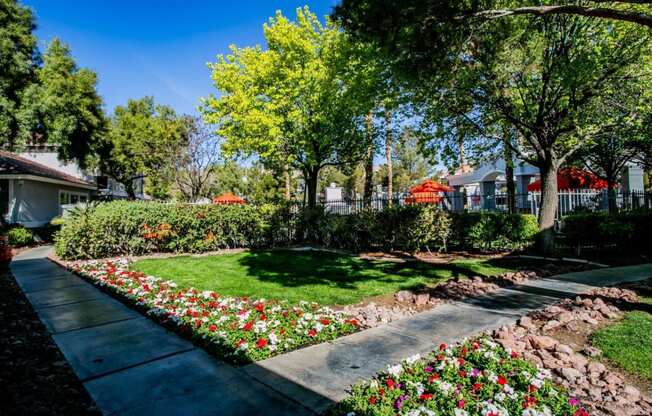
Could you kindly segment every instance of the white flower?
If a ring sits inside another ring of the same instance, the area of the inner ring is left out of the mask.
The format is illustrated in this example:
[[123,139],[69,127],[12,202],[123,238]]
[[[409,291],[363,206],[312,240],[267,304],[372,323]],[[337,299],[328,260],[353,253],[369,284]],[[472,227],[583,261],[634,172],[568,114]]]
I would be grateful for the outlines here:
[[420,360],[421,358],[420,354],[415,354],[405,359],[405,362],[410,365],[411,365]]
[[468,416],[468,412],[462,409],[461,409],[458,408],[454,410],[454,415],[457,416]]
[[506,398],[506,397],[505,393],[501,392],[499,392],[494,395],[494,400],[496,400],[498,402],[503,402]]
[[402,365],[398,364],[396,365],[387,367],[387,372],[391,375],[395,377],[397,377],[401,374],[402,370]]

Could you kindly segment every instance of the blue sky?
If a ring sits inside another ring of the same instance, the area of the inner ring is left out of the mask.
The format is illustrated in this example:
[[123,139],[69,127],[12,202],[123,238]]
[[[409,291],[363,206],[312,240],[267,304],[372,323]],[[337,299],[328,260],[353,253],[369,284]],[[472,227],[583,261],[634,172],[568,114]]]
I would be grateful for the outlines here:
[[172,0],[86,0],[23,0],[23,4],[31,7],[35,11],[38,28],[36,32],[41,50],[52,38],[57,37],[68,43],[79,66],[88,67],[99,74],[99,89],[109,113],[117,105],[126,103],[127,99],[153,95],[157,102],[172,105],[179,113],[195,113],[200,98],[216,91],[212,84],[206,63],[214,61],[219,53],[228,53],[228,45],[249,46],[264,44],[261,25],[278,10],[294,18],[296,8],[307,4],[319,17],[330,13],[337,0],[224,1]]

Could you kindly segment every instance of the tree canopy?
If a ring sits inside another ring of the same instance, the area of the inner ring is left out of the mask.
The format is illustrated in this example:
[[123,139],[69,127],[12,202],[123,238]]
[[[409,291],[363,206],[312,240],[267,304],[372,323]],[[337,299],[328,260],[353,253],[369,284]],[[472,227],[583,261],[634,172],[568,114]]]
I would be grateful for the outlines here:
[[168,198],[173,177],[172,168],[172,158],[179,148],[186,145],[188,125],[186,119],[177,115],[170,106],[156,104],[152,96],[139,99],[130,99],[125,106],[117,106],[110,121],[109,131],[99,151],[101,170],[123,184],[130,198],[136,197],[132,181],[146,177],[146,190],[149,194],[159,198]]
[[302,172],[306,183],[309,204],[316,204],[318,173],[325,166],[352,163],[361,159],[365,151],[362,120],[373,104],[370,99],[370,84],[376,79],[369,75],[368,61],[361,59],[363,53],[338,26],[328,19],[323,23],[306,8],[297,10],[296,22],[290,21],[279,12],[263,27],[268,49],[258,47],[240,48],[233,46],[229,56],[218,55],[217,62],[210,65],[214,82],[221,95],[205,98],[203,109],[207,122],[216,124],[219,135],[225,138],[223,149],[227,155],[257,156],[268,165],[288,165]]

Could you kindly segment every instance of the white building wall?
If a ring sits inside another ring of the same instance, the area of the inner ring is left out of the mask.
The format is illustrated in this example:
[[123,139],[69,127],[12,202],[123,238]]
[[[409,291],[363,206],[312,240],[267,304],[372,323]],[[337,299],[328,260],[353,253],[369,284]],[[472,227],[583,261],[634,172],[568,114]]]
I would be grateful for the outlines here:
[[29,180],[18,180],[14,179],[9,181],[9,206],[8,213],[5,219],[10,223],[17,223],[29,227],[40,227],[46,225],[54,218],[60,214],[59,193],[63,191],[73,192],[80,195],[85,195],[88,200],[90,195],[88,190],[49,183]]

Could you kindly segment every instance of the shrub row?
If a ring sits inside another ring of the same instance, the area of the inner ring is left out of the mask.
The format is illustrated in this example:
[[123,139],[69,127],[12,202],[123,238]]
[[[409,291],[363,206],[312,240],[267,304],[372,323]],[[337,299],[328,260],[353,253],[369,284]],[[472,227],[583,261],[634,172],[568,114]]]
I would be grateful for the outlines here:
[[568,245],[573,248],[578,249],[583,246],[590,246],[602,249],[614,246],[621,250],[638,253],[652,253],[652,248],[649,243],[649,237],[652,233],[652,211],[629,211],[612,214],[606,212],[576,213],[564,217],[562,229]]
[[489,251],[521,249],[532,243],[537,230],[535,217],[497,213],[472,213],[450,214],[428,205],[397,206],[380,211],[368,211],[347,215],[331,214],[319,208],[296,210],[284,205],[204,206],[119,201],[94,205],[72,212],[56,237],[56,251],[59,256],[68,259],[102,258],[123,255],[139,255],[157,252],[204,252],[223,248],[246,247],[256,248],[279,246],[295,243],[306,243],[357,251],[372,249],[414,251],[425,248],[443,250],[452,247],[459,249]]

